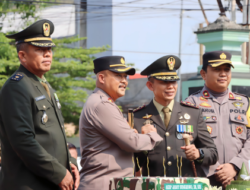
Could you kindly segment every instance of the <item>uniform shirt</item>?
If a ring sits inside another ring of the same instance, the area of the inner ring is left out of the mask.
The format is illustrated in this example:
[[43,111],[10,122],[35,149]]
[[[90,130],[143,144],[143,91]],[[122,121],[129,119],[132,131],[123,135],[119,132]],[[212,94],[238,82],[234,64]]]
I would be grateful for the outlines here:
[[147,150],[152,150],[156,143],[163,140],[155,131],[145,135],[135,133],[133,129],[131,129],[120,110],[107,93],[100,89],[96,88],[84,105],[81,115],[79,124],[81,149],[81,164],[82,168],[80,172],[81,177],[79,189],[84,190],[95,190],[100,189],[105,190],[109,190],[109,180],[113,177],[124,177],[133,176],[133,165],[132,160],[133,152]]
[[250,128],[245,127],[247,123],[246,113],[249,105],[248,98],[243,95],[232,93],[229,89],[228,92],[227,97],[223,99],[222,103],[219,103],[206,86],[200,91],[190,96],[185,100],[188,102],[194,103],[202,109],[203,116],[210,134],[214,141],[218,149],[219,159],[217,163],[209,167],[208,177],[214,174],[216,168],[220,165],[226,163],[231,163],[241,169],[243,161],[248,166],[248,160],[250,157]]
[[[162,120],[164,123],[164,114],[162,110],[165,106],[162,105],[155,100],[155,99],[154,97],[153,102],[156,108],[159,113]],[[174,100],[171,100],[171,101],[168,105],[167,107],[170,109],[169,113],[171,118],[171,116],[174,104]]]

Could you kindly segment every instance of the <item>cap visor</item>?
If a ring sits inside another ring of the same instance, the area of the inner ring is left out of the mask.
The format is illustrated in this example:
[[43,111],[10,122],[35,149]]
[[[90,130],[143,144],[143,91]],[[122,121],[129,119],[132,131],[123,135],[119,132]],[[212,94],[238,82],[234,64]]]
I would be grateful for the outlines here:
[[129,75],[134,75],[135,73],[135,69],[130,67],[126,67],[128,68],[120,68],[114,69],[116,68],[111,69],[107,69],[109,70],[117,73],[125,73]]
[[210,63],[211,67],[216,67],[220,66],[224,64],[228,64],[234,68],[233,64],[232,64],[230,60],[230,62],[224,61],[222,62],[220,62],[211,64]]
[[55,47],[56,45],[51,41],[38,41],[34,42],[25,42],[28,43],[34,46],[41,47]]
[[152,77],[158,80],[167,81],[176,81],[180,80],[178,76],[154,76]]

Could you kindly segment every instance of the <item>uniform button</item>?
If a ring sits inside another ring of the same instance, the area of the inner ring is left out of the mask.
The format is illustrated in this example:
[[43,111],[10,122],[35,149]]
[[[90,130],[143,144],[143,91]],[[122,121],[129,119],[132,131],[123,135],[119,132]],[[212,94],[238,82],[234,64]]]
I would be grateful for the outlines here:
[[171,160],[170,162],[169,160],[168,165],[171,166],[172,164]]
[[167,150],[171,150],[171,147],[169,146],[167,146]]
[[43,105],[43,108],[46,109],[46,107],[47,106]]
[[168,136],[169,136],[169,132],[166,132],[165,135]]

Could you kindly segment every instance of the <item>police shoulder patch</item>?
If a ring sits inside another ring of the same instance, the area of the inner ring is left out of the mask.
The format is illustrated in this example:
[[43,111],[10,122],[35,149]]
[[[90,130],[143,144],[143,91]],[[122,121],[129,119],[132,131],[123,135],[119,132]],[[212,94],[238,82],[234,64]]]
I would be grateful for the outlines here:
[[133,110],[133,112],[135,112],[140,110],[146,107],[145,106],[144,104],[143,106],[141,106]]
[[191,107],[198,109],[199,107],[194,104],[189,102],[181,101],[181,105],[183,105]]
[[20,73],[17,73],[13,75],[10,79],[16,81],[20,81],[24,76],[24,75]]

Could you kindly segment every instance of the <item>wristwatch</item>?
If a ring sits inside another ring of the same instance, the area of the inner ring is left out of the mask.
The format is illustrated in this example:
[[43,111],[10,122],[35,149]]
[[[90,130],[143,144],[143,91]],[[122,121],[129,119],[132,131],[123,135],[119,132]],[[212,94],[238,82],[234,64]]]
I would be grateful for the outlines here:
[[202,163],[204,158],[204,151],[202,149],[198,149],[200,154],[200,156],[196,161],[200,163]]

